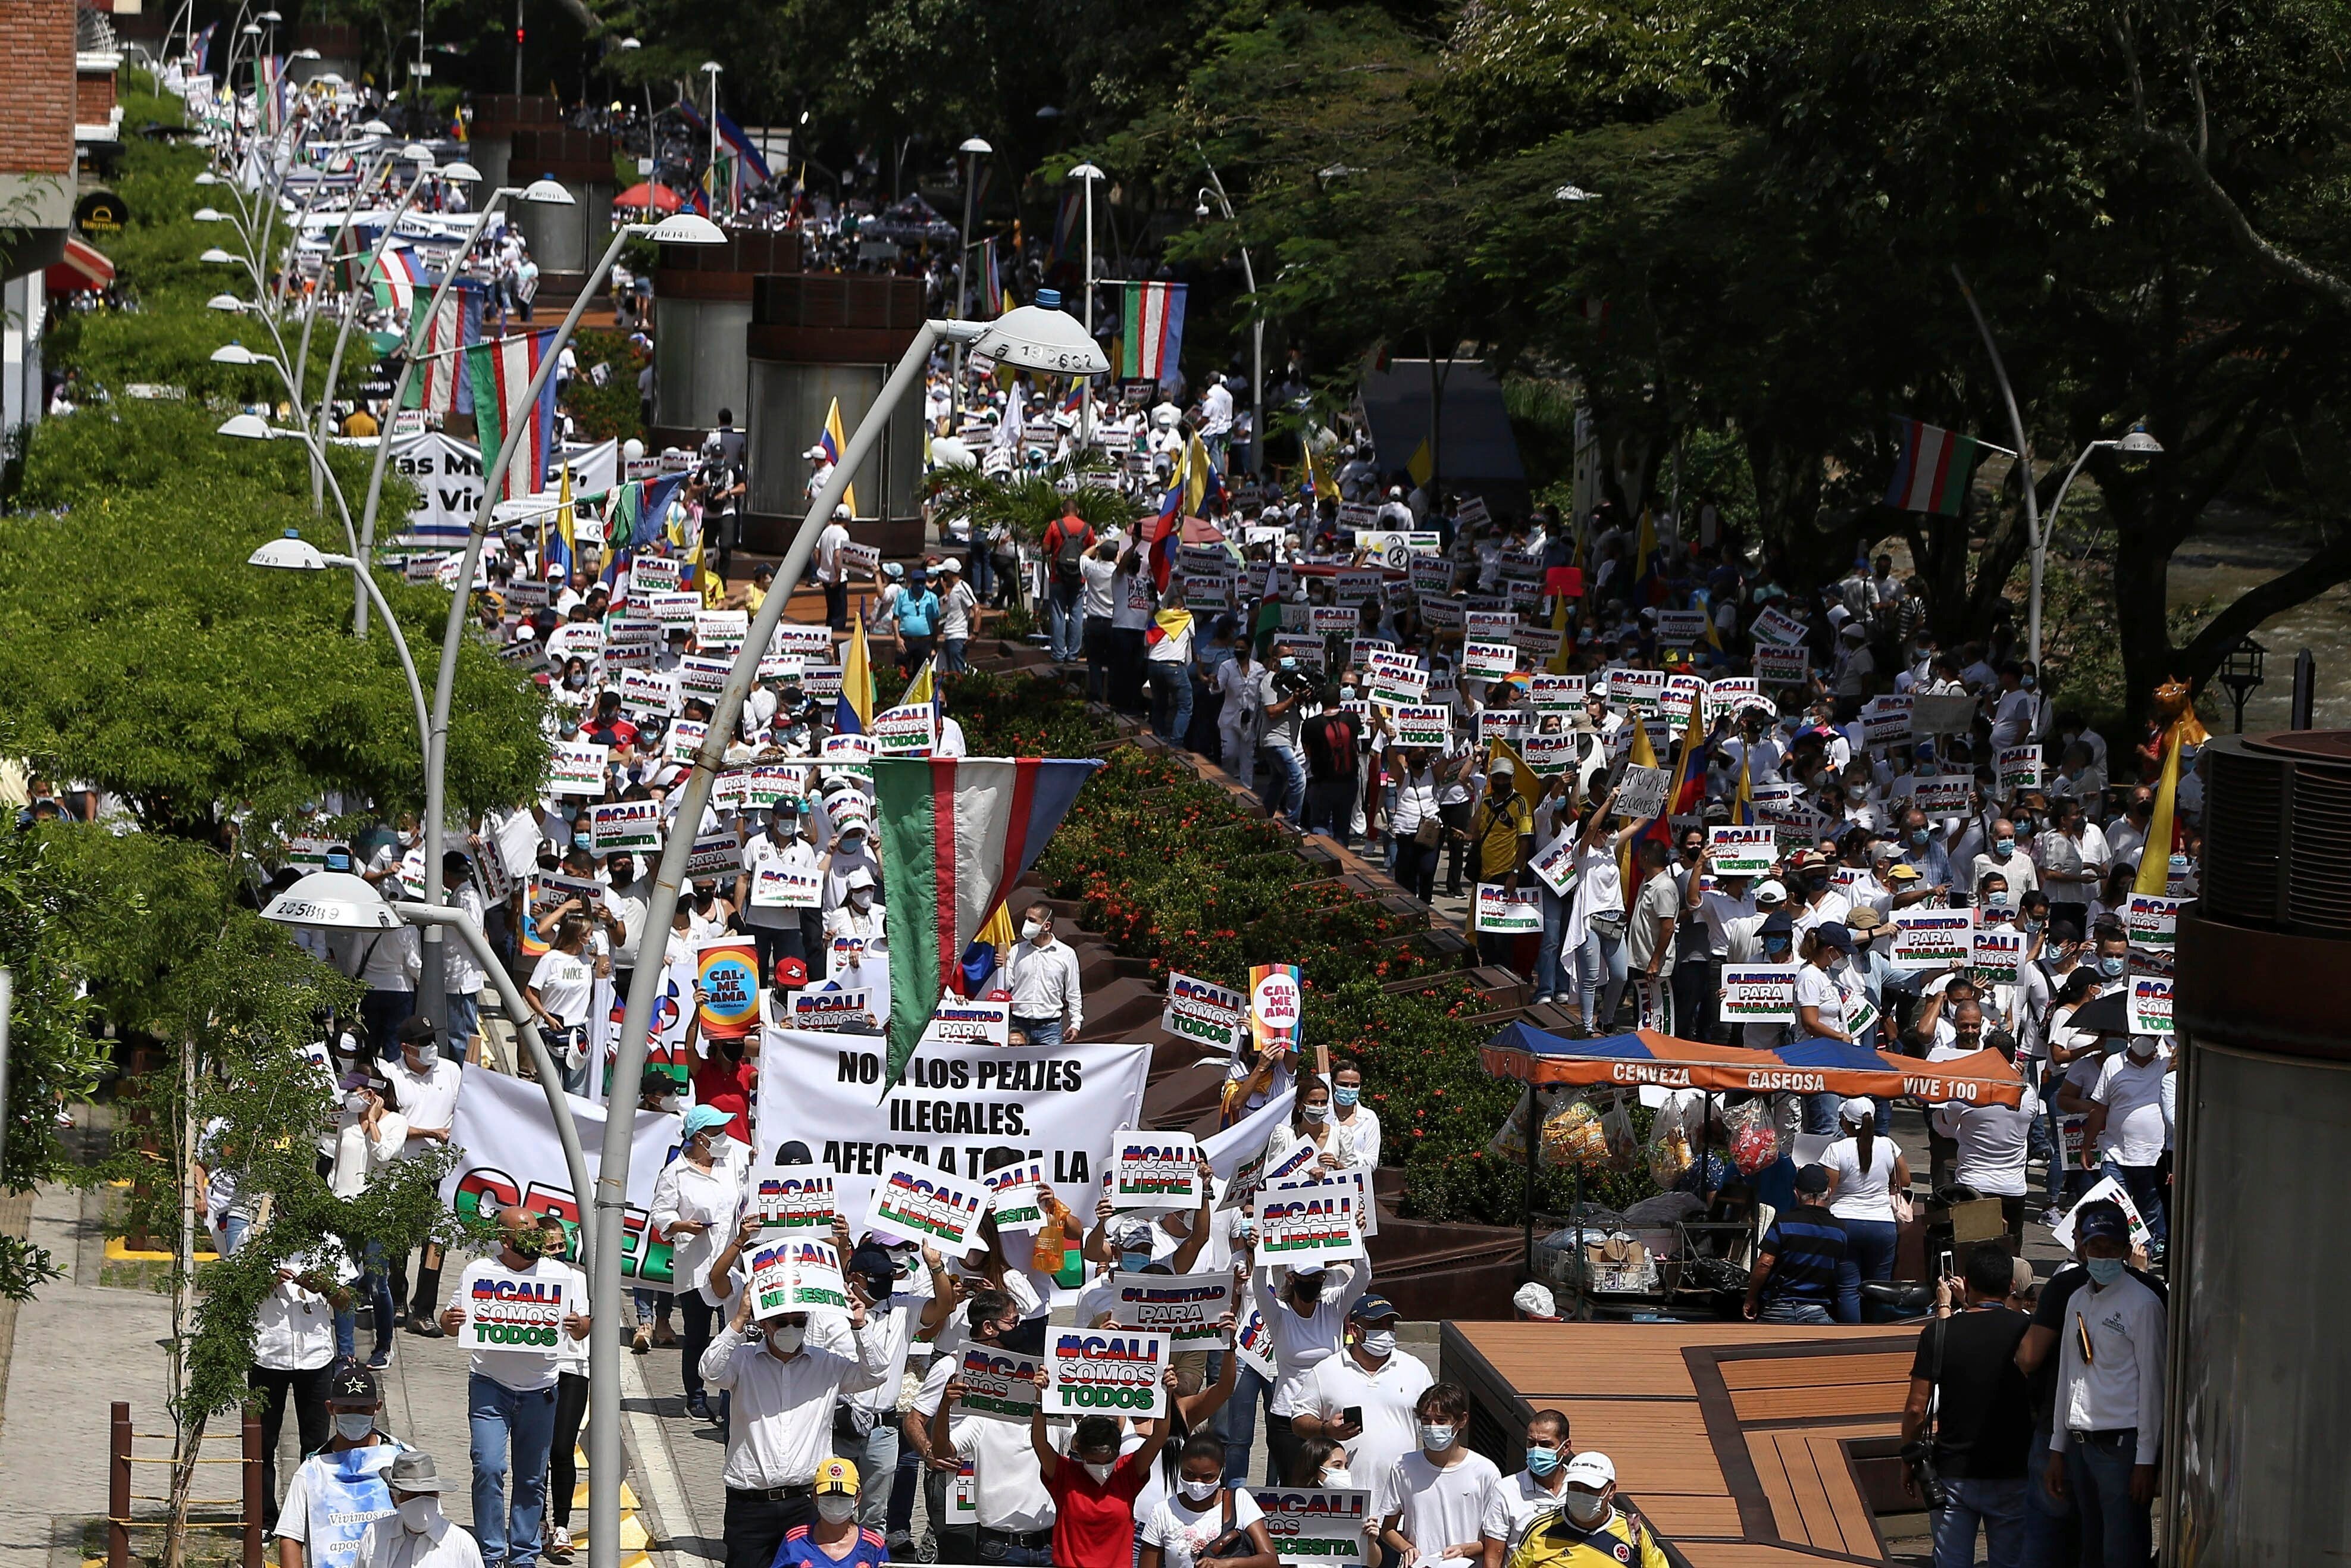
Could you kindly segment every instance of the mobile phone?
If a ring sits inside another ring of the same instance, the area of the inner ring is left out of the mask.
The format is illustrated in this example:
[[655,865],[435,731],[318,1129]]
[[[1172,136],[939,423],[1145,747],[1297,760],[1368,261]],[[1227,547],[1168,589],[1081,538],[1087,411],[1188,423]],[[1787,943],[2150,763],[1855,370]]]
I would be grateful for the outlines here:
[[1364,1427],[1364,1411],[1362,1406],[1343,1408],[1342,1417],[1344,1422],[1360,1429]]
[[1947,1249],[1939,1254],[1938,1278],[1952,1278],[1953,1253]]

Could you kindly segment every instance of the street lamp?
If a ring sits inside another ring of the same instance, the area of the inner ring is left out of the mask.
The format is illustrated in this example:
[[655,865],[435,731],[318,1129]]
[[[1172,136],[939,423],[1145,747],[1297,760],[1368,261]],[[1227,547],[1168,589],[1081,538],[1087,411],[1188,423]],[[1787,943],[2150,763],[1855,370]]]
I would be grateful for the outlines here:
[[[967,317],[969,277],[972,266],[969,234],[973,217],[977,160],[992,154],[992,145],[976,134],[963,141],[957,152],[965,160],[962,225],[960,230],[955,319],[960,320]],[[951,350],[951,413],[955,417],[950,423],[958,424],[964,392],[962,345],[957,341]]]
[[2240,640],[2227,653],[2217,674],[2219,679],[2230,691],[2234,710],[2234,733],[2242,734],[2244,707],[2252,691],[2264,683],[2263,665],[2266,649],[2248,634]]
[[[1104,172],[1089,161],[1071,169],[1068,177],[1083,181],[1084,244],[1083,250],[1082,320],[1090,339],[1093,331],[1094,279],[1092,212],[1095,183],[1106,178]],[[1081,417],[1079,430],[1079,446],[1081,451],[1091,444],[1092,382],[1081,382]]]
[[705,179],[709,188],[710,204],[714,211],[718,211],[720,206],[716,186],[716,164],[719,136],[718,130],[718,77],[725,68],[714,60],[705,60],[699,68],[708,77],[708,147]]
[[[1245,244],[1238,246],[1250,300],[1252,341],[1251,406],[1252,422],[1249,444],[1249,467],[1253,477],[1262,474],[1263,411],[1262,406],[1264,321],[1251,256]],[[1234,211],[1217,170],[1203,157],[1203,165],[1209,176],[1214,194],[1227,224],[1235,223]],[[1196,214],[1205,218],[1207,191],[1203,191]]]
[[[1088,377],[1103,375],[1110,368],[1099,346],[1076,319],[1059,309],[1031,304],[1015,308],[985,327],[959,320],[925,320],[880,389],[812,502],[775,573],[778,582],[796,583],[809,565],[818,534],[904,398],[921,383],[930,355],[941,340],[981,347],[1012,367]],[[752,620],[710,716],[704,743],[696,748],[674,821],[690,827],[667,836],[643,915],[648,933],[670,930],[692,847],[690,825],[700,821],[761,658],[782,619],[788,594],[769,593]],[[607,1119],[596,1197],[599,1241],[591,1300],[618,1301],[631,1155],[629,1118],[616,1114]],[[648,1028],[664,966],[645,961],[632,975],[612,1071],[615,1084],[635,1083],[643,1072]],[[591,1387],[590,1474],[617,1476],[622,1470],[621,1412],[616,1384]],[[615,1568],[619,1531],[619,1493],[617,1487],[591,1490],[590,1533],[592,1568]],[[619,1319],[610,1313],[597,1316],[591,1328],[591,1366],[616,1360],[620,1353]]]
[[[2028,655],[2037,671],[2042,656],[2041,628],[2044,567],[2048,542],[2053,535],[2055,520],[2074,481],[2091,453],[2103,449],[2112,450],[2125,457],[2139,462],[2163,453],[2163,446],[2140,425],[2122,437],[2095,440],[2085,444],[2065,475],[2044,519],[2029,517],[2030,584],[2028,613]],[[2024,478],[2029,490],[2032,482],[2029,470]]]

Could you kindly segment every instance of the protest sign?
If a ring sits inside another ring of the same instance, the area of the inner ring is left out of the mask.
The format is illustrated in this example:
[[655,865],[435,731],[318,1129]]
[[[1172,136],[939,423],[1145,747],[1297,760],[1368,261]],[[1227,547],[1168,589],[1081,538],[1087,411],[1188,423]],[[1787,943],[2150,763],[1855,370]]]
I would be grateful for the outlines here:
[[1447,595],[1451,591],[1453,569],[1451,562],[1440,556],[1415,553],[1406,564],[1409,585],[1422,599],[1424,610],[1428,598]]
[[616,622],[608,631],[603,661],[608,669],[633,668],[651,669],[656,660],[662,640],[662,629],[655,623],[632,622],[624,624]]
[[2026,934],[2011,925],[1984,925],[1974,927],[1971,936],[1970,967],[1978,980],[1986,984],[2001,985],[2012,984],[2017,979],[2027,941]]
[[2152,952],[2168,953],[2175,949],[2178,913],[2188,900],[2180,897],[2131,894],[2126,913],[2126,932],[2131,947]]
[[629,669],[621,672],[618,682],[623,711],[638,721],[664,718],[678,708],[679,677],[673,672]]
[[1509,643],[1465,642],[1462,657],[1461,674],[1465,678],[1479,680],[1498,680],[1507,678],[1516,668],[1518,650]]
[[1237,1051],[1247,1025],[1249,1006],[1246,994],[1178,972],[1170,972],[1161,1028],[1171,1034],[1228,1055]]
[[1508,641],[1520,623],[1517,612],[1504,610],[1469,610],[1465,612],[1463,622],[1465,640]]
[[796,1030],[832,1032],[853,1024],[867,1028],[879,1027],[877,1006],[870,988],[848,989],[804,988],[791,994],[791,1028]]
[[622,852],[657,852],[663,848],[664,821],[661,801],[649,800],[621,801],[590,807],[589,814],[594,853],[601,855]]
[[1611,702],[1635,712],[1656,711],[1661,704],[1666,684],[1666,674],[1664,671],[1621,668],[1608,673],[1608,693]]
[[1911,800],[1914,806],[1930,818],[1962,815],[1970,811],[1974,780],[1970,773],[1918,775],[1914,780]]
[[568,1280],[510,1270],[492,1261],[475,1264],[463,1305],[465,1322],[456,1338],[467,1351],[496,1350],[555,1356],[564,1333],[564,1317],[578,1311],[581,1302],[567,1301]]
[[1735,715],[1750,706],[1771,710],[1761,695],[1760,684],[1753,675],[1719,677],[1710,683],[1708,691],[1708,722],[1712,722],[1726,715]]
[[1538,892],[1532,887],[1511,890],[1498,883],[1480,883],[1476,886],[1475,929],[1482,935],[1517,935],[1541,932],[1543,925]]
[[820,908],[822,875],[814,864],[795,866],[774,858],[761,858],[751,873],[750,905],[762,908]]
[[674,559],[638,554],[632,561],[629,582],[629,597],[632,602],[643,601],[654,595],[678,593],[682,585],[683,563]]
[[2075,1218],[2085,1206],[2093,1202],[2106,1201],[2117,1203],[2125,1214],[2129,1240],[2133,1246],[2145,1246],[2151,1239],[2151,1233],[2124,1186],[2113,1176],[2106,1176],[2092,1186],[2067,1211],[2052,1231],[2053,1242],[2066,1252],[2073,1251]]
[[532,879],[527,899],[523,930],[517,935],[521,950],[525,957],[535,958],[549,951],[549,944],[539,934],[541,925],[569,900],[579,899],[584,909],[592,907],[601,899],[602,886],[594,881],[572,878],[553,873],[538,873]]
[[[1415,660],[1392,658],[1377,660],[1371,665],[1370,694],[1374,701],[1384,704],[1404,706],[1422,703],[1429,692],[1429,674]],[[1432,711],[1449,712],[1449,708],[1438,708]]]
[[1296,1093],[1295,1087],[1285,1090],[1231,1126],[1216,1133],[1202,1142],[1201,1150],[1221,1186],[1218,1206],[1221,1209],[1243,1208],[1255,1195],[1263,1178],[1266,1153],[1273,1129],[1290,1122]]
[[956,1257],[981,1246],[977,1231],[980,1218],[988,1211],[992,1197],[977,1179],[956,1178],[893,1154],[872,1189],[862,1228],[936,1248],[945,1256]]
[[674,672],[676,688],[681,695],[694,695],[714,700],[720,695],[732,668],[730,659],[685,654],[680,658]]
[[1863,744],[1866,747],[1889,747],[1906,744],[1910,737],[1912,698],[1907,694],[1885,694],[1873,698],[1862,707],[1860,716],[1863,727]]
[[742,845],[736,828],[723,828],[698,837],[692,847],[685,872],[689,878],[732,878],[742,870]]
[[953,1414],[1028,1425],[1043,1395],[1035,1381],[1039,1360],[1012,1353],[999,1346],[966,1343],[955,1375],[963,1390],[952,1408]]
[[759,1176],[755,1191],[755,1209],[762,1230],[810,1231],[830,1235],[838,1213],[831,1172],[814,1171],[812,1167],[788,1167],[784,1170]]
[[1767,608],[1758,615],[1750,629],[1755,637],[1782,645],[1794,645],[1802,643],[1808,631],[1803,622],[1790,616],[1776,608]]
[[1635,975],[1631,984],[1636,1002],[1636,1028],[1671,1036],[1674,1032],[1670,977]]
[[1971,957],[1974,915],[1972,908],[1951,910],[1920,906],[1893,911],[1892,921],[1897,930],[1890,958],[1897,967],[1911,969],[1938,969],[1967,963]]
[[1294,1050],[1300,1044],[1302,1018],[1302,991],[1300,970],[1295,965],[1256,966],[1251,968],[1249,1016],[1252,1045],[1259,1051]]
[[1371,558],[1390,570],[1406,570],[1416,556],[1433,554],[1442,548],[1442,536],[1437,531],[1356,529],[1354,542],[1357,549],[1370,552]]
[[1315,635],[1344,635],[1354,630],[1360,623],[1359,612],[1353,607],[1345,605],[1313,605],[1309,608],[1308,630]]
[[1173,1351],[1221,1348],[1225,1341],[1219,1321],[1234,1309],[1233,1280],[1229,1272],[1175,1276],[1116,1271],[1111,1278],[1113,1326],[1165,1333]]
[[744,806],[750,810],[771,810],[778,800],[797,800],[806,794],[810,765],[804,762],[756,762],[745,770]]
[[877,755],[878,747],[872,736],[862,734],[836,734],[826,737],[820,753],[831,771],[871,761]]
[[1082,1044],[1051,1047],[918,1044],[899,1083],[884,1091],[884,1042],[870,1037],[769,1028],[763,1032],[759,1080],[778,1091],[759,1096],[754,1128],[758,1166],[770,1166],[783,1143],[799,1139],[834,1176],[838,1206],[844,1216],[862,1216],[886,1166],[909,1161],[943,1177],[960,1177],[985,1197],[980,1181],[989,1152],[1008,1146],[1044,1163],[1053,1186],[1063,1194],[1098,1188],[1118,1130],[1136,1126],[1151,1051],[1144,1044]]
[[1345,501],[1338,506],[1336,520],[1339,528],[1352,534],[1367,529],[1377,520],[1377,507],[1369,502]]
[[782,622],[777,625],[770,644],[771,650],[780,653],[796,653],[810,660],[831,659],[833,653],[832,633],[825,624]]
[[1912,732],[1917,736],[1963,735],[1971,730],[1979,706],[1977,698],[1965,693],[1944,695],[1914,695],[1912,710]]
[[1113,1161],[1106,1195],[1122,1210],[1192,1210],[1201,1202],[1198,1170],[1200,1155],[1196,1141],[1189,1134],[1123,1132],[1113,1142]]
[[751,1287],[754,1318],[761,1319],[828,1308],[846,1312],[849,1304],[837,1249],[831,1242],[804,1234],[764,1243],[751,1250]]
[[1261,1312],[1254,1304],[1245,1301],[1245,1310],[1241,1314],[1234,1347],[1242,1364],[1255,1371],[1270,1385],[1277,1380],[1277,1371],[1273,1361],[1270,1330],[1264,1322]]
[[756,946],[747,937],[723,936],[704,940],[697,952],[696,995],[700,1029],[705,1039],[740,1039],[759,1028],[759,975]]
[[664,760],[686,768],[693,766],[696,753],[707,733],[708,727],[705,722],[680,718],[672,722],[667,731],[662,754]]
[[991,1195],[992,1212],[998,1230],[1033,1231],[1041,1228],[1049,1217],[1044,1203],[1044,1188],[1050,1186],[1043,1160],[1024,1159],[987,1173],[981,1180]]
[[1196,611],[1228,611],[1237,607],[1236,581],[1229,576],[1219,574],[1197,574],[1187,571],[1183,578],[1183,601],[1186,608]]
[[1615,813],[1630,821],[1645,821],[1655,818],[1664,810],[1671,777],[1665,768],[1630,765],[1625,768],[1615,789]]
[[1277,632],[1273,640],[1273,657],[1278,660],[1284,655],[1294,657],[1301,666],[1321,671],[1326,666],[1326,650],[1322,637],[1303,632]]
[[1371,1491],[1362,1489],[1307,1489],[1255,1487],[1249,1492],[1259,1507],[1280,1568],[1369,1568],[1379,1560],[1367,1542],[1366,1527],[1375,1521],[1371,1511]]
[[1744,1022],[1792,1024],[1795,1020],[1794,988],[1798,964],[1725,966],[1721,971],[1723,991],[1719,1015],[1725,1022]]
[[1444,748],[1449,744],[1451,710],[1450,706],[1424,706],[1404,705],[1394,708],[1395,745],[1405,747]]
[[1996,756],[1996,773],[2000,788],[2004,791],[2021,791],[2041,789],[2043,783],[2043,748],[2038,743],[2001,747]]
[[1586,678],[1580,674],[1558,674],[1536,673],[1530,677],[1529,685],[1530,705],[1536,714],[1555,713],[1567,714],[1582,708],[1585,698]]
[[1714,825],[1708,829],[1709,869],[1718,877],[1760,876],[1768,874],[1777,858],[1776,831],[1769,824]]
[[550,747],[549,792],[600,800],[605,791],[609,747],[583,742],[555,741]]
[[1258,1242],[1255,1258],[1259,1266],[1273,1263],[1312,1268],[1365,1255],[1358,1223],[1360,1209],[1356,1189],[1352,1183],[1333,1180],[1259,1193],[1256,1207]]
[[927,757],[937,744],[936,706],[927,702],[901,706],[875,715],[871,733],[878,748],[881,757]]
[[666,627],[677,626],[690,628],[701,607],[700,594],[691,591],[653,592],[640,600],[632,595],[632,605],[652,620]]
[[1510,641],[1518,652],[1546,663],[1560,652],[1563,632],[1553,627],[1522,624],[1511,632]]
[[[504,1207],[517,1206],[577,1224],[595,1195],[576,1195],[544,1091],[538,1084],[499,1072],[469,1072],[456,1103],[449,1145],[457,1156],[440,1187],[441,1201],[460,1217],[489,1220]],[[672,1289],[671,1246],[666,1239],[647,1240],[653,1186],[663,1167],[675,1156],[681,1124],[675,1113],[634,1112],[622,1259],[627,1284],[664,1291]],[[607,1109],[592,1100],[573,1095],[569,1101],[592,1183],[600,1166]]]
[[1535,852],[1529,868],[1556,894],[1563,898],[1573,890],[1576,877],[1577,830],[1573,825],[1562,830],[1552,841]]
[[732,653],[740,647],[747,632],[748,614],[743,610],[701,610],[695,615],[693,622],[694,642],[698,648]]
[[1395,643],[1386,638],[1356,635],[1350,638],[1347,659],[1351,664],[1368,664],[1373,655],[1378,653],[1395,654],[1398,651]]
[[1521,709],[1488,707],[1478,714],[1478,737],[1480,742],[1490,743],[1498,740],[1515,747],[1525,737],[1531,716]]
[[1048,1331],[1049,1384],[1044,1392],[1044,1406],[1050,1414],[1129,1416],[1142,1420],[1161,1415],[1166,1403],[1162,1376],[1168,1364],[1169,1345],[1167,1335],[1134,1330],[1062,1329]]
[[[1420,617],[1425,627],[1431,632],[1459,632],[1464,625],[1464,611],[1460,600],[1432,593],[1419,601]],[[1416,558],[1416,561],[1426,558]]]
[[602,646],[602,630],[591,622],[583,622],[561,625],[549,632],[545,640],[549,659],[559,664],[576,658],[593,662],[600,658]]
[[1677,731],[1687,727],[1694,709],[1703,699],[1707,687],[1703,678],[1687,672],[1677,672],[1667,675],[1658,711],[1666,718],[1671,721]]
[[948,1043],[966,1042],[1003,1047],[1008,1043],[1010,1002],[963,998],[950,995],[944,996],[926,1025],[921,1038],[926,1043]]
[[853,543],[844,543],[838,549],[841,564],[851,573],[871,579],[878,577],[881,567],[881,551],[878,547]]
[[1334,597],[1341,605],[1353,607],[1369,601],[1378,594],[1384,576],[1378,569],[1367,570],[1342,570],[1333,574]]
[[2132,1034],[2168,1035],[2174,1032],[2173,978],[2168,975],[2134,968],[2128,978],[2128,1019]]
[[1810,680],[1810,654],[1803,646],[1758,642],[1752,651],[1752,664],[1756,678],[1761,685],[1804,685]]
[[1571,727],[1566,716],[1555,712],[1537,715],[1533,727],[1523,735],[1520,752],[1531,769],[1540,776],[1562,775],[1574,766],[1580,752],[1580,733]]
[[837,698],[841,694],[843,677],[841,666],[837,664],[809,664],[804,666],[802,685],[805,693],[813,698]]
[[761,681],[778,681],[789,685],[802,684],[806,664],[806,659],[798,653],[770,652],[761,654],[756,668],[756,677]]
[[1705,637],[1708,622],[1707,612],[1702,609],[1676,610],[1659,609],[1656,612],[1656,630],[1659,642],[1669,646],[1691,646]]

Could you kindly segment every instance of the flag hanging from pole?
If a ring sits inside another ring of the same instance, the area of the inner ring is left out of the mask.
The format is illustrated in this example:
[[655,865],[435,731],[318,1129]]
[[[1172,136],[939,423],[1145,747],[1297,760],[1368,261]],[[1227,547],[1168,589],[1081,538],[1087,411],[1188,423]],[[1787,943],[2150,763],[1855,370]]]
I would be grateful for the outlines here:
[[370,277],[378,307],[405,317],[415,310],[420,289],[429,290],[434,284],[413,252],[404,248],[386,248],[377,256]]
[[288,116],[288,81],[285,74],[286,61],[284,57],[266,56],[256,61],[256,109],[264,132],[273,135],[284,131]]
[[963,952],[1043,850],[1099,761],[1083,759],[877,758],[872,763],[876,827],[882,848],[884,899],[892,923],[888,1087],[898,1083],[950,976],[957,972]]
[[1064,263],[1079,257],[1082,250],[1082,239],[1079,233],[1082,222],[1083,200],[1081,188],[1074,186],[1064,192],[1059,205],[1046,258],[1046,267],[1049,274]]
[[1166,383],[1176,377],[1185,318],[1186,285],[1174,283],[1144,282],[1125,284],[1122,306],[1118,375],[1120,380],[1147,380]]
[[[846,445],[838,397],[831,400],[819,444],[824,454],[823,460],[828,465],[838,466]],[[841,501],[852,519],[859,514],[853,483],[845,486]]]
[[1946,516],[1959,516],[1973,471],[1985,448],[1974,438],[1898,415],[1894,420],[1898,457],[1885,499],[1887,507]]
[[759,149],[736,122],[722,110],[716,115],[716,124],[721,142],[732,152],[737,167],[739,183],[744,186],[769,183],[772,180],[772,172]]
[[467,347],[465,351],[481,453],[487,465],[520,421],[517,449],[506,472],[498,499],[517,500],[538,491],[554,450],[555,377],[546,376],[534,407],[524,402],[532,377],[551,353],[554,329]]
[[483,289],[461,278],[443,298],[438,309],[413,318],[412,350],[420,359],[417,374],[411,378],[404,406],[423,408],[443,415],[472,412],[469,380],[463,372],[462,350],[482,340]]
[[1005,308],[1005,298],[1000,275],[996,238],[989,236],[977,245],[977,273],[979,316],[985,319],[993,319],[1002,315]]
[[842,656],[842,687],[837,701],[833,729],[838,734],[865,734],[871,727],[874,699],[874,691],[862,609],[853,614],[851,632],[844,645]]

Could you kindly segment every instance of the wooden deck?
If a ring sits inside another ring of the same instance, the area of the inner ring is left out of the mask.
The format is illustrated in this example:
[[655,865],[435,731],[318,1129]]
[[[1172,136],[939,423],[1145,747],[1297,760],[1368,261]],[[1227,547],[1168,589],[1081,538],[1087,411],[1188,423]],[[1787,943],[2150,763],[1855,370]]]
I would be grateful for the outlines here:
[[1793,1568],[1797,1563],[1884,1563],[1887,1558],[1865,1498],[1884,1482],[1884,1452],[1896,1435],[1917,1331],[1880,1327],[1800,1328],[1757,1324],[1447,1323],[1442,1351],[1444,1375],[1469,1388],[1477,1445],[1518,1465],[1524,1419],[1537,1409],[1558,1408],[1569,1416],[1573,1447],[1608,1454],[1623,1489],[1693,1568]]

